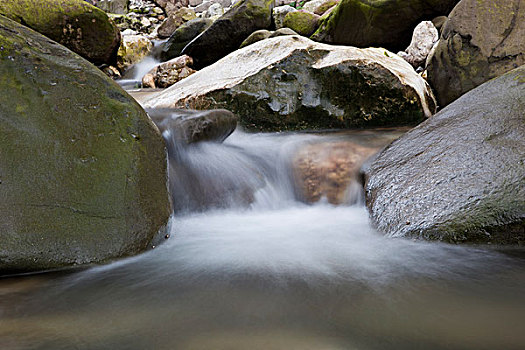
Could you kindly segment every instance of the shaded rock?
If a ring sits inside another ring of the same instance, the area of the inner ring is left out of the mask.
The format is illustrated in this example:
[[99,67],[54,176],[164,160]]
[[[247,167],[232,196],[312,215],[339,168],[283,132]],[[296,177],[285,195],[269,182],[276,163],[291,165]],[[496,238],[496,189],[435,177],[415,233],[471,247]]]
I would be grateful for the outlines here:
[[156,4],[162,8],[166,13],[168,16],[180,9],[189,5],[189,0],[154,0]]
[[103,66],[105,67],[100,67],[100,68],[106,75],[114,80],[122,78],[121,77],[120,71],[115,67],[113,66]]
[[118,67],[120,71],[124,71],[133,65],[139,62],[150,53],[153,47],[153,44],[150,40],[143,36],[137,35],[127,35],[122,37],[121,44],[118,51],[117,62]]
[[168,60],[180,56],[183,49],[187,44],[210,26],[214,22],[210,19],[196,18],[185,23],[178,27],[176,31],[172,34],[168,40],[163,46],[161,54],[161,58],[164,60]]
[[281,28],[271,33],[270,38],[281,36],[295,35],[299,35],[296,32],[289,28]]
[[196,15],[194,10],[186,8],[182,8],[176,11],[169,15],[169,16],[160,26],[157,31],[159,38],[168,38],[175,32],[178,27],[187,22],[196,18]]
[[95,6],[108,13],[121,14],[126,14],[128,11],[128,0],[98,0],[95,5]]
[[299,36],[283,36],[260,41],[233,53],[215,64],[200,71],[144,102],[147,107],[175,107],[200,109],[227,108],[239,116],[243,125],[271,130],[290,129],[362,127],[366,126],[415,124],[432,114],[435,107],[431,93],[426,83],[407,62],[398,56],[378,48],[361,49],[321,44]]
[[448,17],[446,16],[439,16],[432,19],[432,21],[433,25],[435,26],[439,33],[441,33],[441,30],[444,25],[448,19]]
[[320,16],[312,13],[301,10],[299,11],[289,12],[285,17],[283,23],[284,27],[288,27],[296,32],[300,35],[307,36],[307,37],[314,33],[318,26]]
[[285,6],[280,6],[273,8],[272,13],[275,24],[276,29],[284,28],[284,19],[288,13],[293,12],[298,10],[293,7],[288,5],[283,5]]
[[269,38],[272,34],[272,32],[264,29],[262,30],[258,30],[253,33],[247,38],[243,42],[240,47],[241,48],[252,44],[259,41]]
[[490,1],[462,0],[454,9],[442,30],[442,34],[439,42],[427,65],[428,79],[436,94],[439,105],[445,106],[466,92],[488,80],[498,76],[525,63],[525,0],[502,0]]
[[169,198],[166,186],[167,177],[165,145],[157,129],[139,105],[103,73],[88,62],[55,42],[0,15],[0,135],[0,188],[2,199],[0,203],[0,273],[34,271],[79,264],[99,263],[112,259],[139,253],[150,247],[155,237],[161,237],[171,212]]
[[120,33],[118,29],[109,19],[105,12],[81,0],[57,0],[53,1],[41,0],[11,0],[0,2],[0,14],[12,19],[38,32],[67,47],[96,65],[115,63],[117,52],[120,42]]
[[395,141],[378,156],[367,172],[366,199],[372,220],[380,231],[390,236],[402,236],[455,242],[510,244],[525,244],[525,118],[523,112],[525,108],[525,65],[467,93],[428,120]]
[[321,21],[319,28],[312,37],[313,40],[329,43],[348,45],[360,47],[380,46],[396,52],[402,50],[408,46],[413,29],[422,21],[431,19],[440,15],[447,15],[460,0],[413,0],[409,1],[387,0],[342,0],[332,13],[328,17]]
[[292,160],[293,177],[298,197],[303,201],[313,203],[325,198],[330,204],[352,204],[358,201],[361,195],[362,185],[359,179],[359,171],[364,161],[380,149],[364,147],[349,141],[337,141],[311,144],[299,150]]
[[[225,110],[216,110],[200,111],[181,109],[148,109],[147,113],[156,124],[168,143],[175,149],[176,145],[185,144],[189,144],[204,141],[222,142],[235,130],[237,123],[237,117],[229,111]],[[169,137],[165,136],[169,133]]]
[[233,5],[231,9],[217,20],[207,29],[187,46],[182,53],[191,56],[194,60],[196,69],[199,69],[213,63],[219,59],[236,50],[247,37],[256,30],[263,29],[269,29],[272,23],[271,15],[273,6],[273,0],[243,0]]
[[143,87],[156,88],[166,88],[185,78],[196,72],[190,67],[193,63],[191,57],[184,55],[162,63],[154,68],[145,75],[142,80]]
[[414,30],[411,43],[405,51],[397,53],[415,68],[422,66],[426,60],[435,43],[438,41],[439,37],[438,31],[430,21],[426,21],[419,23]]

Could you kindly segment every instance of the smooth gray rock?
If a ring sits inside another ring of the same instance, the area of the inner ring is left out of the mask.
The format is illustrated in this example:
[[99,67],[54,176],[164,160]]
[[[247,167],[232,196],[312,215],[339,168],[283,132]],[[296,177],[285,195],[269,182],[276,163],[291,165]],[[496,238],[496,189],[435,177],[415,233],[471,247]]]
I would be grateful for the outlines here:
[[438,113],[394,142],[381,153],[366,172],[366,202],[374,225],[382,232],[392,237],[409,237],[463,243],[485,243],[521,245],[525,243],[525,67],[522,66],[467,93]]

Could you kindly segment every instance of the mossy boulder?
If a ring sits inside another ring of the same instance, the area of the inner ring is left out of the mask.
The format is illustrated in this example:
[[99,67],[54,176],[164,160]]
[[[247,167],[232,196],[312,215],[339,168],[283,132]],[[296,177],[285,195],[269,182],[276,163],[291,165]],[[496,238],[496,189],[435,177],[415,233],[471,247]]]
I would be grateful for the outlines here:
[[283,23],[284,27],[289,28],[301,35],[308,37],[314,33],[318,26],[320,16],[306,11],[301,10],[287,13],[284,19]]
[[87,61],[55,42],[0,15],[0,136],[0,262],[0,274],[50,269],[79,264],[98,263],[139,253],[150,247],[166,227],[170,213],[170,202],[166,186],[167,176],[165,146],[157,129],[139,105],[115,83]]
[[372,48],[368,49],[327,45],[314,42],[301,36],[294,35],[271,38],[250,45],[231,54],[212,65],[201,70],[160,93],[143,101],[144,106],[162,108],[170,107],[181,108],[210,109],[222,108],[230,110],[238,116],[245,127],[266,130],[290,130],[324,128],[341,128],[416,124],[432,114],[435,106],[431,91],[425,82],[408,63],[398,56],[383,49]]
[[525,0],[496,0],[492,1],[462,0],[454,9],[442,29],[440,40],[432,56],[428,61],[427,69],[429,81],[436,92],[439,106],[445,106],[466,92],[487,81],[517,67],[525,64]]
[[0,14],[12,19],[40,33],[65,46],[96,65],[107,64],[115,64],[120,41],[120,32],[114,23],[110,21],[105,12],[82,0],[10,0],[8,1],[0,1]]
[[327,17],[322,19],[319,28],[311,38],[316,41],[361,47],[380,46],[395,52],[403,50],[409,45],[413,29],[422,21],[431,19],[440,15],[447,15],[460,0],[342,0],[336,8]]
[[525,65],[490,81],[467,93],[428,120],[395,141],[380,154],[367,171],[366,200],[372,221],[381,232],[394,237],[409,237],[460,243],[481,243],[525,245],[525,113]]
[[259,41],[269,38],[272,34],[272,32],[268,30],[263,29],[254,32],[247,37],[242,43],[240,47],[241,48],[252,44]]
[[257,30],[264,29],[270,29],[272,22],[272,11],[274,4],[274,0],[242,0],[233,5],[231,9],[218,19],[208,28],[185,48],[182,53],[188,55],[194,59],[194,64],[197,69],[200,69],[215,62],[223,57],[239,48],[243,41],[252,33]]

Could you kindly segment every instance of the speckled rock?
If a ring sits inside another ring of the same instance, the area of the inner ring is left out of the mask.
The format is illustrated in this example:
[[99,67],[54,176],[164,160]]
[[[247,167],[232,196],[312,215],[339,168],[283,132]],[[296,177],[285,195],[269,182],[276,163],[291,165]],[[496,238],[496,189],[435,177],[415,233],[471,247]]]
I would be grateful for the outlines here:
[[459,0],[413,0],[409,1],[393,0],[342,0],[332,13],[321,21],[319,28],[312,37],[313,40],[330,43],[361,47],[380,46],[396,52],[403,50],[409,45],[412,32],[418,23],[425,20],[430,20],[436,16],[448,14]]
[[466,92],[488,80],[498,76],[525,63],[525,0],[496,0],[492,1],[462,0],[453,10],[442,30],[442,34],[439,42],[427,65],[428,79],[435,91],[440,106],[445,106]]
[[0,188],[2,199],[0,203],[0,273],[35,271],[72,265],[103,262],[116,258],[140,253],[152,245],[162,235],[171,212],[168,191],[165,146],[157,129],[139,105],[115,83],[90,63],[53,41],[0,15],[0,135]]
[[435,106],[431,91],[426,83],[407,62],[398,56],[379,48],[361,49],[321,44],[300,36],[282,36],[263,40],[232,53],[215,64],[203,69],[144,102],[147,107],[171,107],[205,109],[226,108],[238,115],[242,123],[248,127],[270,130],[320,128],[336,128],[415,124],[432,114]]
[[273,0],[242,0],[233,5],[230,10],[218,19],[207,29],[187,46],[182,53],[188,55],[194,59],[195,68],[200,69],[215,62],[223,57],[239,48],[242,42],[252,33],[257,30],[270,28],[272,24],[272,16]]
[[424,65],[426,60],[434,45],[438,41],[439,37],[438,31],[431,21],[423,21],[415,28],[412,36],[412,40],[408,48],[404,51],[397,53],[415,68],[417,68]]
[[129,0],[100,0],[96,1],[95,6],[99,8],[108,13],[121,14],[126,14],[128,11],[128,4]]
[[96,65],[115,63],[120,42],[120,33],[118,29],[109,19],[105,12],[81,0],[11,0],[7,1],[0,1],[0,14],[10,18],[54,40],[80,55]]
[[162,63],[155,67],[144,76],[142,80],[143,87],[156,88],[166,88],[185,78],[196,72],[191,68],[193,61],[188,55],[183,55],[181,56]]
[[119,70],[123,72],[133,65],[139,62],[150,53],[153,47],[153,43],[147,38],[143,36],[139,35],[127,35],[123,37],[118,52],[117,62]]
[[380,154],[367,171],[366,199],[373,223],[381,232],[394,237],[401,236],[455,242],[524,245],[525,239],[525,107],[525,65],[498,78],[492,80],[465,94],[428,120],[395,141]]

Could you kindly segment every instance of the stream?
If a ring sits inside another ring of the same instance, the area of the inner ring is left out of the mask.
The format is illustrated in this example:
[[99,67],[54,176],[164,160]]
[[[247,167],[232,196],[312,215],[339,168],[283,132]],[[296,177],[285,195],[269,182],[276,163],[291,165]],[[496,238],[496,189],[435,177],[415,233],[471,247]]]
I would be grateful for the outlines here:
[[[508,251],[488,247],[456,246],[439,243],[385,238],[371,227],[359,187],[352,187],[346,204],[335,206],[322,199],[312,205],[298,200],[291,175],[291,160],[295,152],[306,144],[346,139],[371,148],[387,143],[399,135],[398,131],[386,130],[323,134],[249,134],[238,129],[222,144],[201,142],[178,150],[177,186],[172,187],[176,209],[169,240],[141,255],[101,266],[0,279],[0,349],[12,350],[27,349],[169,349],[174,350],[299,349],[303,350],[442,349],[522,349],[525,344],[525,259],[522,251]],[[188,179],[200,186],[184,186]]]

